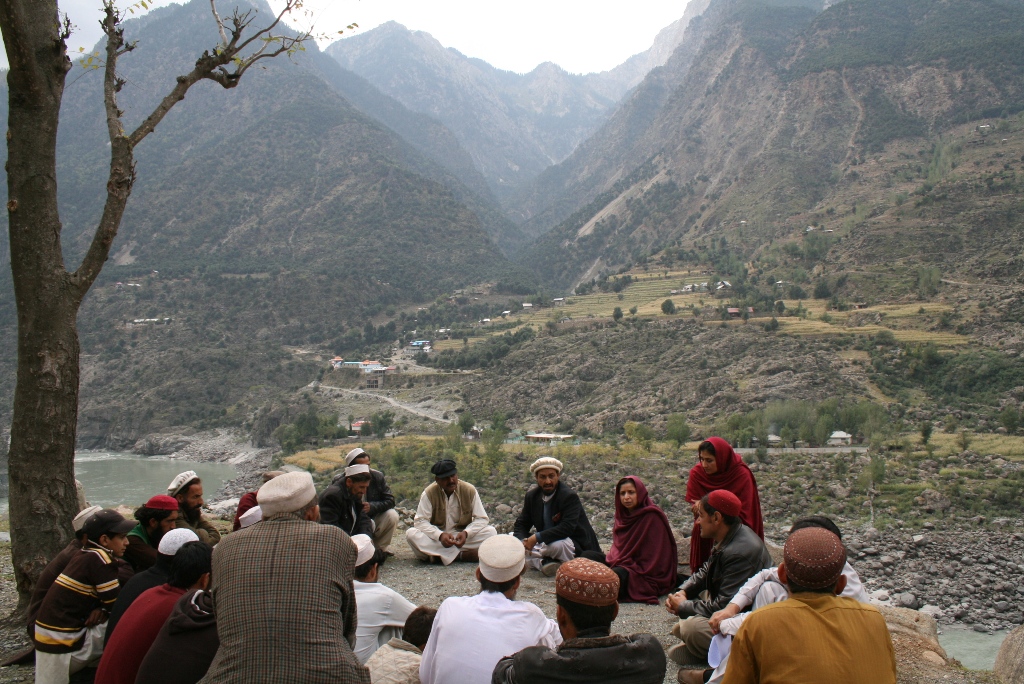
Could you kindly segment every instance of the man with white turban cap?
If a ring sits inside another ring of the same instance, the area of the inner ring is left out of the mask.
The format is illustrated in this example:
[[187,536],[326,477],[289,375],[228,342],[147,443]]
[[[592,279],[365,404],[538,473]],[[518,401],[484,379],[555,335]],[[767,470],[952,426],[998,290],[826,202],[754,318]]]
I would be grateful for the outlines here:
[[553,457],[541,457],[530,466],[530,470],[537,484],[526,493],[523,508],[515,523],[513,535],[522,541],[529,567],[554,577],[560,564],[588,552],[600,552],[600,546],[577,493],[560,480],[563,463]]
[[538,645],[553,649],[561,643],[562,639],[556,622],[547,618],[535,604],[515,599],[525,565],[522,543],[510,535],[498,535],[486,539],[479,548],[479,565],[476,576],[481,586],[481,593],[470,597],[450,597],[443,602],[438,610],[430,636],[424,649],[420,669],[421,684],[441,684],[451,682],[463,684],[490,684],[493,670],[500,659],[530,646]]

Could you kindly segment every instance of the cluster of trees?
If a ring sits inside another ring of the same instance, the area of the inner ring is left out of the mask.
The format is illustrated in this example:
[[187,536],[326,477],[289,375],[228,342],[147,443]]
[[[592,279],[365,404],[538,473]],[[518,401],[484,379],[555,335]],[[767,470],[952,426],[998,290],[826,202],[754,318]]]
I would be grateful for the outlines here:
[[719,435],[744,447],[750,446],[755,436],[762,445],[767,445],[768,434],[776,434],[786,443],[802,440],[813,446],[824,446],[833,431],[842,430],[856,436],[874,440],[886,438],[892,434],[894,426],[886,409],[881,405],[868,401],[851,402],[833,398],[818,403],[794,400],[768,403],[765,408],[743,413],[733,414],[715,424],[715,430]]
[[353,430],[354,415],[349,415],[346,421],[342,421],[339,415],[319,413],[311,406],[297,417],[293,422],[281,425],[273,432],[273,436],[287,455],[306,448],[316,448],[332,441],[358,434],[365,437],[375,436],[381,440],[393,429],[400,426],[401,421],[396,421],[395,412],[387,410],[373,413],[361,427],[358,433]]

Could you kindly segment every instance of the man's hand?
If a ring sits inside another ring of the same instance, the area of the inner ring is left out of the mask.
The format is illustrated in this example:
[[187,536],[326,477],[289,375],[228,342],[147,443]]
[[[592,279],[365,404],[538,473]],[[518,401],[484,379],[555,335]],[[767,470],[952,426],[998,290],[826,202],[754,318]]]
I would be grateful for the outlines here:
[[718,634],[720,630],[720,625],[722,621],[733,617],[740,612],[740,607],[730,602],[726,607],[721,610],[714,613],[708,621],[713,634]]
[[468,533],[464,530],[455,537],[453,542],[455,546],[461,549],[467,541],[468,537]]
[[107,621],[107,612],[100,608],[96,608],[90,613],[84,624],[87,629]]
[[524,547],[527,551],[531,551],[537,543],[536,535],[531,535],[531,536],[523,540]]
[[366,502],[362,503],[362,508],[363,512],[368,514],[370,510],[370,503]]
[[456,538],[448,532],[444,532],[440,535],[439,540],[443,547],[449,548],[455,545]]
[[700,504],[699,500],[694,502],[691,505],[691,509],[692,513],[696,516],[699,515],[699,508]]
[[673,615],[677,614],[678,609],[681,604],[687,600],[686,592],[682,590],[678,592],[670,595],[666,598],[665,607],[668,612]]

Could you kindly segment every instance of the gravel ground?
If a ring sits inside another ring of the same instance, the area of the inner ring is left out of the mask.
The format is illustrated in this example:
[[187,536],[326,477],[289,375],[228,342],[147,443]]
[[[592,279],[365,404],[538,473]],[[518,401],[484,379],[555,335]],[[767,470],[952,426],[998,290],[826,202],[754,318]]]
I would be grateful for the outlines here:
[[[404,530],[399,529],[392,548],[396,554],[384,567],[380,581],[402,594],[414,603],[436,607],[448,596],[473,594],[479,589],[474,575],[475,564],[453,564],[447,567],[423,564],[414,559],[404,540]],[[934,647],[910,636],[896,633],[894,640],[898,663],[900,684],[923,684],[927,682],[942,682],[952,684],[999,684],[993,673],[964,670],[953,665],[945,666],[930,661],[921,654]],[[656,635],[667,648],[676,642],[669,632],[675,620],[662,607],[636,604],[622,604],[613,629],[620,634],[649,633]],[[524,575],[517,599],[535,603],[552,619],[555,615],[554,580],[529,569]],[[0,589],[0,615],[10,615],[17,603],[14,585],[9,543],[0,543],[0,572],[4,580]],[[0,625],[0,659],[22,649],[28,642],[22,625]],[[33,668],[29,666],[0,667],[0,684],[33,681]],[[664,682],[676,682],[676,666],[670,661]],[[0,519],[0,529],[6,529],[6,521]]]

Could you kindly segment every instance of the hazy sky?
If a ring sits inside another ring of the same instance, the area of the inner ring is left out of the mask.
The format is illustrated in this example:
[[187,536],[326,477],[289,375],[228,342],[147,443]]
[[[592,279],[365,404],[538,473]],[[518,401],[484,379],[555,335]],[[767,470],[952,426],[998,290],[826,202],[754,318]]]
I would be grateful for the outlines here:
[[[306,0],[306,6],[316,18],[316,29],[323,32],[335,32],[352,22],[359,23],[361,33],[392,19],[412,29],[427,31],[446,46],[455,48],[468,56],[481,58],[500,68],[525,72],[546,61],[553,61],[569,71],[582,73],[606,70],[649,47],[658,31],[682,16],[688,0],[634,0],[628,3],[599,0]],[[60,0],[60,7],[70,15],[77,28],[68,46],[75,52],[80,45],[89,50],[102,36],[98,27],[100,0]],[[231,1],[217,0],[222,13],[229,13]],[[155,6],[167,6],[167,0],[156,0]],[[120,7],[129,4],[121,0]]]

